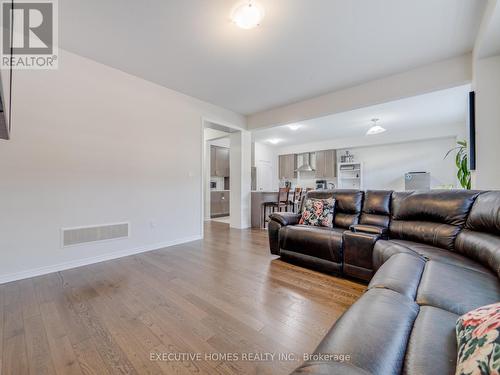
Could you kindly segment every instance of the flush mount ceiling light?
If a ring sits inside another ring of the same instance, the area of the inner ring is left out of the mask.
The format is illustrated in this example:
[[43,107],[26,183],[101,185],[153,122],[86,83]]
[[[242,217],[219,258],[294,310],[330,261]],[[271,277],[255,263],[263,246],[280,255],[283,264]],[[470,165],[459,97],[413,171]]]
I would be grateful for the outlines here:
[[236,6],[233,11],[231,15],[231,20],[238,26],[243,29],[251,29],[259,25],[263,18],[265,14],[263,8],[259,4],[252,0],[248,0],[241,3]]
[[377,125],[377,122],[380,120],[377,118],[375,118],[371,120],[373,125],[370,128],[367,132],[366,135],[373,135],[382,133],[386,131],[386,129],[381,126]]
[[274,138],[272,139],[268,139],[267,141],[272,144],[277,144],[282,141],[280,140],[282,139],[278,139]]
[[302,125],[298,124],[289,124],[291,125],[287,125],[289,129],[292,129],[290,130],[295,131],[299,129],[299,127],[300,129]]

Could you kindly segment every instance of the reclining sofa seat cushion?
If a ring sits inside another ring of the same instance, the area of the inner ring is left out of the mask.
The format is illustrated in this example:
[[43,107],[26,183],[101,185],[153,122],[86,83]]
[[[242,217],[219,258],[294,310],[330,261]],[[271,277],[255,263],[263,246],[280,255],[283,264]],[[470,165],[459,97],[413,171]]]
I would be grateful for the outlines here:
[[465,227],[457,237],[455,245],[457,252],[477,261],[489,268],[500,278],[500,191],[482,192],[477,198],[468,217]]
[[419,305],[419,312],[414,324],[406,351],[403,374],[455,374],[457,351],[457,345],[455,331],[455,324],[460,314],[480,306],[500,300],[500,286],[496,276],[490,271],[481,272],[455,265],[438,261],[426,260],[417,254],[399,253],[390,257],[378,270],[368,286],[368,290],[378,289],[389,290],[402,294]]
[[[403,295],[388,289],[375,288],[368,291],[340,317],[316,349],[314,353],[328,353],[347,354],[351,356],[349,363],[356,368],[352,373],[357,374],[366,372],[375,375],[399,374],[402,370],[404,361],[405,353],[403,349],[407,346],[414,322],[418,314],[419,308],[415,302]],[[315,362],[309,362],[300,367],[294,374],[304,373],[306,368],[319,364]],[[330,374],[343,374],[344,367],[335,367],[331,370]]]
[[418,254],[427,259],[441,260],[448,263],[460,265],[480,271],[487,272],[483,266],[474,261],[454,252],[455,239],[464,226],[469,213],[479,193],[478,191],[446,190],[434,190],[421,192],[393,192],[392,197],[392,218],[390,224],[389,241],[380,240],[375,244],[373,252],[373,266],[376,271],[392,255],[399,253]]
[[455,325],[459,315],[454,314],[445,310],[429,306],[420,306],[419,313],[414,323],[412,331],[408,345],[406,349],[403,373],[409,375],[431,374],[450,375],[455,375],[455,371],[457,358],[457,344],[455,330]]
[[323,227],[307,225],[294,225],[281,228],[280,235],[280,246],[282,250],[297,252],[303,254],[338,263],[341,259],[342,234],[345,229]]
[[465,223],[475,199],[479,195],[479,191],[455,190],[434,190],[421,192],[395,192],[392,196],[392,220],[390,226],[390,238],[418,242],[453,251],[455,239]]
[[487,269],[482,272],[456,265],[434,260],[426,260],[417,254],[399,253],[390,257],[378,270],[369,284],[368,289],[379,288],[389,289],[404,295],[415,302],[420,306],[432,306],[459,315],[478,307],[500,300],[500,284],[496,275]]
[[490,273],[489,269],[476,261],[465,256],[459,253],[424,244],[411,241],[390,239],[392,240],[378,240],[374,246],[372,261],[375,270],[379,269],[381,265],[385,262],[392,256],[399,253],[405,253],[419,256],[426,260],[434,260],[449,264],[455,265],[477,271],[477,272]]
[[418,256],[410,254],[398,253],[388,259],[379,269],[375,274],[368,285],[368,289],[379,288],[389,289],[399,293],[414,301],[416,298],[418,288],[425,266],[425,260]]
[[381,236],[386,238],[390,221],[390,213],[392,191],[376,190],[368,190],[365,194],[362,211],[359,222],[359,224],[353,225],[350,229],[355,232],[361,232],[381,235]]
[[459,266],[431,260],[426,263],[417,292],[416,301],[420,306],[432,306],[460,315],[479,307],[500,301],[500,285],[497,275],[491,272],[484,273]]

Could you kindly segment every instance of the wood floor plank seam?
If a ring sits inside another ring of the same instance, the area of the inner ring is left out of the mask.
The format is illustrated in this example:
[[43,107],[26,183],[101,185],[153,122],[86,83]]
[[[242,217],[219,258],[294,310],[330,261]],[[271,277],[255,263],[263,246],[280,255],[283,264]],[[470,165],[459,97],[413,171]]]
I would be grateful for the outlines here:
[[[366,285],[289,264],[269,253],[267,232],[262,230],[236,230],[223,223],[206,222],[204,240],[193,242],[0,285],[0,374],[30,375],[47,374],[65,375],[164,374],[287,374],[300,364],[300,358],[296,361],[227,361],[222,355],[229,353],[311,353],[334,322],[365,291]],[[155,360],[154,354],[183,353],[199,354],[203,359]]]

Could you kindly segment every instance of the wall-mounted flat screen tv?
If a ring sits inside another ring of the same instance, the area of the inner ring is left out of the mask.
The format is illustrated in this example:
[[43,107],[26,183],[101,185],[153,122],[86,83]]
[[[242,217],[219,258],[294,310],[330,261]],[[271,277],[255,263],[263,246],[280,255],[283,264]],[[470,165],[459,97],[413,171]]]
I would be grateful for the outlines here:
[[473,91],[469,93],[469,164],[470,170],[476,170],[476,141],[475,118],[475,92]]

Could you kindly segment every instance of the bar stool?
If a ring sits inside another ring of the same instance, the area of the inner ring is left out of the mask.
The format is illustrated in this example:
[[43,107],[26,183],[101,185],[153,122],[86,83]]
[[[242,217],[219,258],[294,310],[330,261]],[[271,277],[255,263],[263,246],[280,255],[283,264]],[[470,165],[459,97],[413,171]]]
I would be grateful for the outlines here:
[[298,206],[300,203],[301,202],[303,189],[299,187],[296,187],[294,191],[293,197],[292,200],[289,201],[289,205],[291,206],[292,210],[292,212],[296,213],[298,208]]
[[278,200],[275,202],[264,202],[262,205],[263,211],[262,209],[263,213],[262,220],[264,230],[268,221],[267,218],[267,214],[268,208],[271,208],[274,213],[277,209],[280,213],[284,207],[287,212],[289,201],[289,194],[290,188],[280,188],[278,194]]

